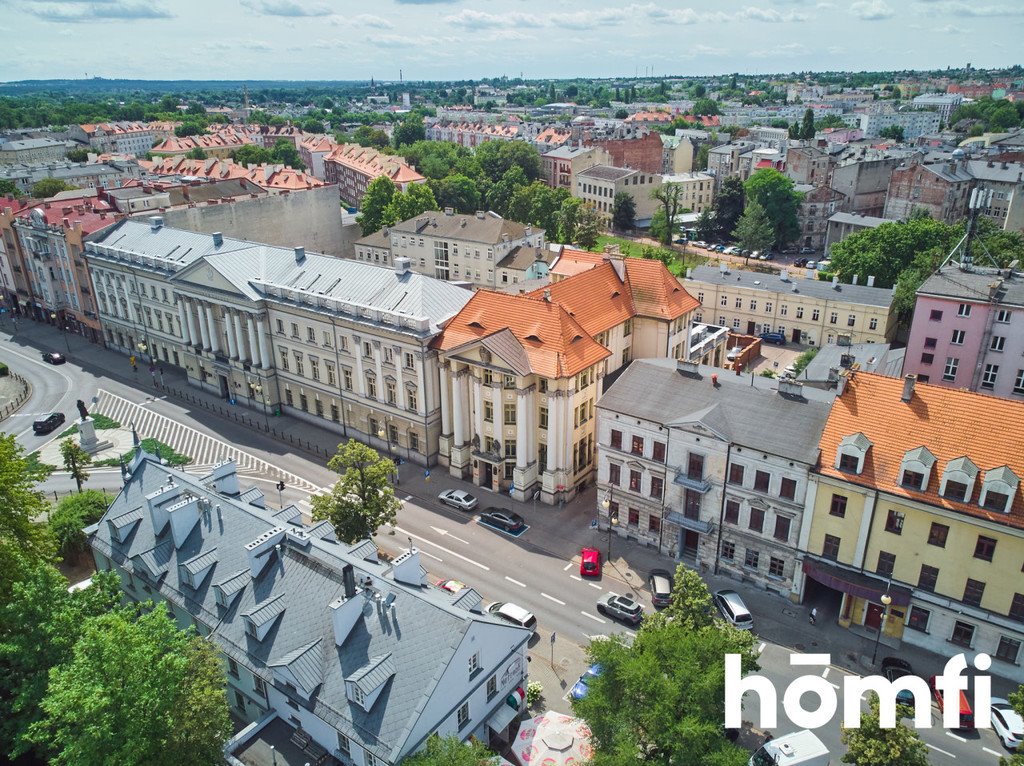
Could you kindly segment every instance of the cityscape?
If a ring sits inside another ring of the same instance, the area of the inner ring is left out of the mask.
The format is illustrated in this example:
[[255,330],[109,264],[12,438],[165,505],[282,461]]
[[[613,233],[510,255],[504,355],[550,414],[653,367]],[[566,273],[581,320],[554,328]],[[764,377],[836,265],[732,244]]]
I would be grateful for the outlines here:
[[[1003,60],[1017,45],[1024,9],[940,0],[672,4],[493,2],[476,9],[455,0],[163,2],[30,0],[0,20],[9,58],[0,97],[0,759],[21,766],[213,766],[622,766],[637,763],[731,766],[1024,766],[1024,66]],[[94,43],[100,30],[128,44],[130,58]]]

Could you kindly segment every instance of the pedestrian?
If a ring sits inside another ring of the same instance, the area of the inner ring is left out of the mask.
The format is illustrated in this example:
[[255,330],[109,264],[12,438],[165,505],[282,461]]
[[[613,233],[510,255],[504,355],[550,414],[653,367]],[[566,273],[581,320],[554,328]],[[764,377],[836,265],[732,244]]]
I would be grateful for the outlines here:
[[809,617],[809,621],[811,625],[816,625],[817,610],[815,606],[811,611]]

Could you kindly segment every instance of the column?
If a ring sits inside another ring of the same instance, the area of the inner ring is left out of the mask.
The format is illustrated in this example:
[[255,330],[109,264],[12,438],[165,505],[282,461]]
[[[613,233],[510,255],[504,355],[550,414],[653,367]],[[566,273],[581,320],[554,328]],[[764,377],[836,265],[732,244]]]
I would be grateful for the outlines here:
[[400,347],[396,352],[395,363],[397,383],[397,400],[399,409],[406,410],[406,395],[403,370],[404,366],[404,356],[403,351]]
[[363,369],[363,349],[361,341],[357,335],[353,339],[354,343],[353,354],[355,361],[355,389],[361,397],[365,398],[366,394],[365,376]]
[[546,441],[547,447],[547,463],[546,470],[552,473],[556,472],[558,468],[557,412],[558,414],[556,393],[549,389],[547,400],[548,414],[548,418],[547,437]]
[[[470,441],[473,435],[479,436],[480,442],[480,450],[484,452],[484,420],[482,388],[480,379],[471,375],[472,386],[474,417],[474,434],[470,435]],[[495,422],[494,432],[501,437],[498,441],[503,441],[502,432],[500,425],[501,421],[500,405],[494,414]]]
[[185,345],[191,345],[191,340],[188,334],[189,330],[187,325],[185,308],[183,302],[179,302],[177,308],[178,308],[179,322],[181,329],[182,338]]
[[460,447],[466,443],[465,434],[465,406],[466,406],[462,375],[452,368],[453,400],[452,410],[454,433],[454,447]]
[[212,305],[206,303],[205,308],[209,332],[210,349],[215,353],[220,353],[220,340],[214,315]]
[[201,335],[202,346],[204,350],[210,350],[211,346],[210,337],[210,328],[208,320],[208,316],[205,305],[200,302],[197,306]]
[[187,322],[187,327],[190,339],[189,345],[193,347],[200,344],[201,340],[195,324],[194,311],[191,300],[185,299],[185,314]]
[[[427,413],[430,402],[428,398],[432,393],[431,387],[426,376],[425,370],[427,363],[425,355],[421,355],[415,364],[416,370],[418,389],[421,392],[418,400],[418,414],[423,415]],[[442,396],[448,394],[446,376],[450,376],[450,372],[448,368],[440,369],[439,363],[439,374],[434,376],[434,381],[441,381]],[[451,433],[450,422],[450,413],[448,430],[443,430],[444,433]]]
[[535,460],[537,453],[537,405],[536,388],[534,385],[528,392],[526,396],[527,424],[527,462]]
[[[258,331],[261,360],[261,366],[265,369],[270,369],[273,365],[273,358],[269,346],[266,328],[262,317],[257,315],[256,322]],[[340,369],[337,372],[339,376],[343,375]]]
[[234,331],[232,327],[231,312],[229,309],[223,316],[223,321],[226,334],[229,354],[232,359],[238,359],[239,357]]
[[256,336],[254,316],[250,313],[246,313],[247,323],[247,327],[251,362],[256,366],[261,366],[260,352],[256,340]]
[[[237,350],[237,357],[241,362],[249,359],[245,345],[245,340],[242,328],[240,313],[235,310],[230,310],[230,315],[233,319],[235,343]],[[232,332],[230,328],[228,329],[229,339]]]
[[[440,364],[439,368],[442,429],[442,435],[448,435],[452,433],[452,408],[451,395],[449,387],[455,383],[454,375],[450,366],[446,364]],[[422,392],[422,374],[419,377]]]
[[528,462],[529,451],[528,434],[529,418],[527,410],[527,393],[524,389],[517,392],[517,407],[516,414],[517,432],[516,467],[524,471]]
[[373,357],[378,389],[378,399],[381,401],[386,401],[384,389],[385,383],[382,371],[382,360],[383,352],[379,342],[373,345]]

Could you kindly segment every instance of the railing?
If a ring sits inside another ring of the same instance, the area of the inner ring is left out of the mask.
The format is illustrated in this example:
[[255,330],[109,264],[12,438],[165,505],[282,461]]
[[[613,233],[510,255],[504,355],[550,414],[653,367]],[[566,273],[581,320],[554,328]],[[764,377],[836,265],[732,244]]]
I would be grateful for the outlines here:
[[21,407],[31,394],[31,387],[25,379],[15,372],[11,371],[8,376],[19,382],[22,387],[20,394],[11,402],[5,405],[0,412],[0,421],[4,420],[21,408]]

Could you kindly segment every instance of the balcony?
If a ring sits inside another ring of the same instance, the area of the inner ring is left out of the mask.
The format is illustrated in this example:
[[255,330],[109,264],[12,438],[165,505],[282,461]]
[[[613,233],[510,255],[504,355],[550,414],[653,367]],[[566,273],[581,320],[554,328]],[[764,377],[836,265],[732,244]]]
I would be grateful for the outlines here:
[[700,533],[706,535],[711,533],[713,529],[713,525],[709,522],[698,519],[689,518],[677,511],[670,511],[665,517],[666,521],[682,528]]
[[712,485],[709,479],[703,476],[693,476],[681,471],[674,476],[673,483],[686,489],[698,492],[704,494],[710,490]]

